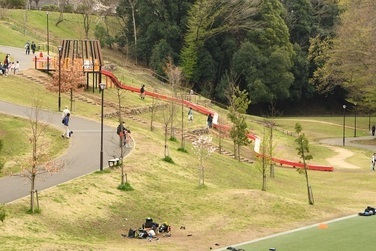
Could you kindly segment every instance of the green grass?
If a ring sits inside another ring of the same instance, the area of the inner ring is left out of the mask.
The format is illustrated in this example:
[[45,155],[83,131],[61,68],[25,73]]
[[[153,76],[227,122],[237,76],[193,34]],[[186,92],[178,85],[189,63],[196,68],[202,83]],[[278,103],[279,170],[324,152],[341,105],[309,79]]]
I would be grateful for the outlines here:
[[[47,42],[47,15],[45,11],[27,10],[3,10],[3,16],[1,21],[0,30],[1,34],[7,34],[7,36],[3,36],[0,44],[5,45],[19,47],[23,47],[26,41],[34,41],[40,49],[46,51]],[[64,13],[64,21],[57,26],[56,26],[60,13],[56,12],[49,12],[48,18],[49,36],[49,42],[50,52],[57,53],[57,46],[61,43],[62,39],[85,39],[85,35],[82,15],[68,13]],[[103,24],[102,19],[93,15],[89,33],[89,39],[94,39],[95,24]],[[108,26],[111,34],[115,34],[120,27],[115,19],[110,17]]]
[[[199,188],[198,159],[193,152],[191,143],[185,142],[188,153],[180,151],[180,137],[176,142],[168,141],[170,155],[175,164],[171,164],[162,160],[164,153],[164,132],[162,114],[158,112],[155,131],[149,132],[150,112],[125,117],[126,125],[131,127],[132,135],[136,141],[136,149],[123,161],[129,184],[133,191],[118,190],[121,176],[120,169],[109,169],[88,175],[40,192],[40,205],[42,212],[37,215],[27,214],[28,198],[24,198],[5,206],[7,217],[0,225],[0,250],[125,250],[207,250],[220,240],[221,245],[239,242],[359,212],[376,196],[374,185],[375,173],[369,171],[370,152],[346,147],[355,153],[347,161],[360,167],[355,170],[337,170],[333,172],[308,172],[315,200],[315,206],[308,205],[305,178],[294,169],[276,167],[276,179],[267,178],[267,191],[261,191],[262,176],[255,164],[239,162],[226,156],[214,153],[204,160],[205,174],[205,188]],[[298,160],[293,133],[295,123],[299,121],[310,141],[311,154],[314,158],[311,163],[326,164],[326,158],[336,156],[335,152],[319,144],[318,140],[322,138],[342,137],[342,116],[335,117],[299,118],[276,118],[277,128],[273,133],[276,157]],[[29,106],[33,96],[43,96],[43,108],[57,110],[57,94],[46,91],[44,87],[15,76],[0,79],[0,99]],[[124,83],[139,86],[143,83],[147,83],[147,90],[157,89],[161,93],[169,93],[169,86],[152,78],[150,73],[141,69],[130,68],[117,53],[105,50],[103,55],[119,65],[115,73]],[[139,228],[146,217],[151,217],[160,223],[166,221],[172,225],[172,238],[163,238],[158,242],[145,243],[138,240],[120,238],[120,233],[126,233],[129,228]],[[74,114],[99,121],[100,106],[76,100]],[[121,105],[130,110],[148,108],[152,101],[149,97],[142,101],[137,94],[126,92]],[[20,26],[11,30],[0,24],[0,31],[6,31],[22,47],[26,38],[18,32]],[[249,129],[257,135],[261,135],[264,129],[259,123],[263,118],[249,116]],[[192,128],[204,126],[206,117],[195,113],[194,122],[188,126]],[[44,32],[44,13],[37,13],[35,29]],[[367,118],[358,118],[359,135],[367,134]],[[116,102],[116,89],[105,89],[105,100]],[[241,149],[243,154],[250,158],[253,145]],[[353,123],[349,115],[346,134],[351,136]],[[117,126],[117,118],[105,118],[105,124]],[[100,93],[90,91],[86,95],[100,101]],[[58,39],[74,36],[76,27]],[[224,143],[226,149],[232,149],[232,142],[228,139]],[[69,96],[63,93],[63,105],[67,104]],[[180,109],[176,121],[176,127],[180,126]],[[52,34],[60,34],[56,27],[51,27]],[[106,106],[105,113],[114,112],[113,108]],[[22,12],[11,18],[19,20],[22,16]],[[187,231],[179,230],[182,225],[187,226]],[[193,233],[193,237],[187,237],[187,232]],[[51,13],[51,23],[56,18]],[[6,43],[15,44],[5,38]],[[16,134],[10,138],[22,137]],[[213,110],[221,110],[213,105]],[[215,144],[218,139],[213,135]]]
[[[5,163],[9,162],[0,173],[0,177],[18,172],[28,166],[31,157],[32,145],[28,139],[32,136],[30,123],[27,119],[23,119],[11,116],[8,116],[3,114],[0,123],[0,138],[3,142],[4,148],[2,152],[0,152],[0,158]],[[61,131],[55,128],[49,127],[44,134],[43,142],[41,139],[39,144],[43,144],[43,151],[40,152],[39,164],[52,159],[60,154],[62,154],[69,145],[67,141],[55,140],[60,139]]]
[[328,228],[320,228],[316,225],[309,228],[280,235],[262,240],[249,244],[238,246],[235,248],[241,248],[245,250],[269,250],[269,248],[276,248],[276,250],[281,251],[287,250],[290,251],[314,251],[318,250],[323,251],[342,250],[346,251],[361,250],[372,250],[374,246],[374,239],[373,232],[376,221],[376,217],[354,217],[338,221],[327,223]]

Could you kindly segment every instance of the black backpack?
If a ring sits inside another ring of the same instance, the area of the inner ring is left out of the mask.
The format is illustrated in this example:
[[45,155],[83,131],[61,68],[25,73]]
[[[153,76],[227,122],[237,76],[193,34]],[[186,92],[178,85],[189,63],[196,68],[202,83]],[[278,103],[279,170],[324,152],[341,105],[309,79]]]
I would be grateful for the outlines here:
[[130,228],[128,232],[128,236],[126,237],[130,238],[134,238],[136,233],[136,231],[131,228]]

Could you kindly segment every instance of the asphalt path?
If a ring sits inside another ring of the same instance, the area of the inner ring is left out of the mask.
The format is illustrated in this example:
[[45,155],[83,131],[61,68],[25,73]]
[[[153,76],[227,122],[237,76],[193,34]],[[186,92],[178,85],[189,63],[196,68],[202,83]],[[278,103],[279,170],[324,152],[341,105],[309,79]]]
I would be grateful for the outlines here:
[[[27,55],[26,56],[25,49],[21,48],[17,48],[13,47],[0,45],[0,51],[5,54],[10,54],[10,58],[11,58],[10,62],[14,62],[19,61],[20,65],[20,71],[25,70],[30,68],[34,68],[33,61],[34,55],[31,53]],[[1,63],[3,63],[3,59],[2,58]]]
[[[62,138],[60,132],[55,139],[61,141],[66,140],[70,140],[70,145],[65,154],[57,159],[56,162],[64,164],[64,168],[60,172],[40,175],[36,182],[36,189],[40,191],[91,173],[100,169],[101,135],[101,125],[99,122],[77,117],[72,113],[70,124],[70,128],[74,133],[70,139],[66,139]],[[30,189],[30,183],[29,179],[19,176],[9,176],[0,179],[0,203],[7,203],[29,195]],[[107,160],[120,156],[120,148],[118,145],[118,137],[116,133],[116,128],[114,128],[104,125],[103,130],[103,164],[105,169],[107,166]],[[0,113],[2,113],[24,118],[29,119],[29,115],[33,108],[21,106],[0,101]],[[62,117],[61,112],[55,112],[44,110],[41,114],[41,121],[48,123],[52,126],[58,128],[63,134],[64,128],[61,121]],[[127,155],[131,149],[127,147],[123,156]]]
[[[70,140],[70,145],[63,156],[59,157],[56,161],[60,163],[64,163],[64,168],[58,173],[40,175],[36,182],[36,188],[39,192],[43,190],[82,176],[89,174],[100,169],[101,135],[101,128],[100,117],[95,121],[75,116],[73,111],[70,122],[70,128],[74,133],[70,139],[63,139],[59,133],[56,137],[56,140]],[[8,176],[0,179],[0,203],[7,203],[28,196],[30,192],[30,180],[24,177],[16,176]],[[103,160],[104,168],[107,167],[107,160],[120,156],[120,149],[118,145],[118,137],[116,133],[116,129],[105,125],[103,127]],[[20,70],[24,70],[33,66],[32,61],[33,55],[26,55],[24,49],[5,46],[0,46],[0,51],[6,54],[9,53],[16,61],[20,60]],[[32,108],[0,101],[0,118],[1,113],[28,119]],[[65,127],[62,124],[62,116],[61,112],[57,112],[42,110],[41,117],[41,121],[48,123],[63,132]],[[128,155],[131,149],[126,148],[124,156]]]

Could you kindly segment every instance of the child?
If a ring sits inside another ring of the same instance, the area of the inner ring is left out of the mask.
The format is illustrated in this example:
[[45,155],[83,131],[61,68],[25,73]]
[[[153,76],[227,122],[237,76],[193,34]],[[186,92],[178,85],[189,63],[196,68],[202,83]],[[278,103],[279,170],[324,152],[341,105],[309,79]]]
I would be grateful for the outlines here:
[[16,61],[16,65],[15,63],[13,70],[14,70],[14,75],[17,74],[15,73],[19,71],[19,61]]
[[131,142],[132,139],[131,132],[129,129],[126,129],[125,132],[125,146],[128,147],[132,147]]

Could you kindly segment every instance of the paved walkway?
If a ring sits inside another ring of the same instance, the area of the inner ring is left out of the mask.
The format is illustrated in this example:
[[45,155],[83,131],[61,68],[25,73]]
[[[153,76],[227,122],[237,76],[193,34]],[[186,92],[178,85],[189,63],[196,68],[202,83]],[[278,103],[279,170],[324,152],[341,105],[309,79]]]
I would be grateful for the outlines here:
[[[17,48],[13,47],[5,46],[0,45],[0,51],[5,54],[10,54],[11,59],[11,63],[13,60],[14,62],[19,61],[20,63],[20,71],[25,70],[30,68],[34,68],[33,63],[33,59],[34,55],[31,54],[27,55],[26,56],[25,49],[21,48]],[[2,57],[1,61],[2,63],[4,59]]]
[[[75,132],[70,140],[70,146],[65,154],[58,159],[66,164],[64,170],[51,176],[48,173],[45,178],[42,175],[36,182],[36,189],[39,191],[55,186],[59,184],[93,172],[100,169],[100,155],[101,145],[100,134],[101,126],[99,122],[77,117],[72,113],[70,124],[70,129]],[[30,182],[27,178],[23,178],[18,176],[5,177],[0,179],[0,203],[7,203],[29,195],[30,189]],[[103,144],[103,157],[104,167],[107,167],[107,161],[115,156],[120,156],[120,151],[118,144],[118,137],[116,133],[116,129],[104,125]],[[0,46],[0,51],[6,54],[9,53],[16,61],[20,60],[20,71],[33,67],[32,62],[33,55],[26,55],[24,49],[5,46]],[[0,114],[2,113],[22,117],[27,119],[26,113],[30,108],[0,101]],[[63,132],[64,130],[61,120],[61,112],[42,111],[43,120],[49,123]],[[62,138],[59,133],[57,140],[68,140]],[[126,149],[125,156],[129,153],[130,149]]]
[[[58,173],[40,176],[36,183],[36,189],[39,191],[96,171],[100,169],[100,151],[101,147],[100,136],[100,123],[79,117],[75,117],[73,112],[70,123],[70,127],[74,132],[73,136],[69,139],[63,139],[59,134],[56,140],[70,140],[70,146],[65,154],[57,160],[65,163],[64,170]],[[0,179],[0,203],[7,203],[29,195],[30,187],[30,181],[25,178],[16,176],[5,177]],[[103,144],[103,157],[104,167],[107,167],[107,161],[115,156],[120,156],[120,149],[118,146],[118,137],[116,133],[116,129],[104,125]],[[0,113],[8,114],[26,118],[26,112],[32,108],[11,104],[6,102],[0,101]],[[48,111],[43,111],[42,116],[42,120],[49,123],[63,132],[64,130],[61,120],[61,113]],[[130,152],[130,148],[126,148],[125,156]]]

